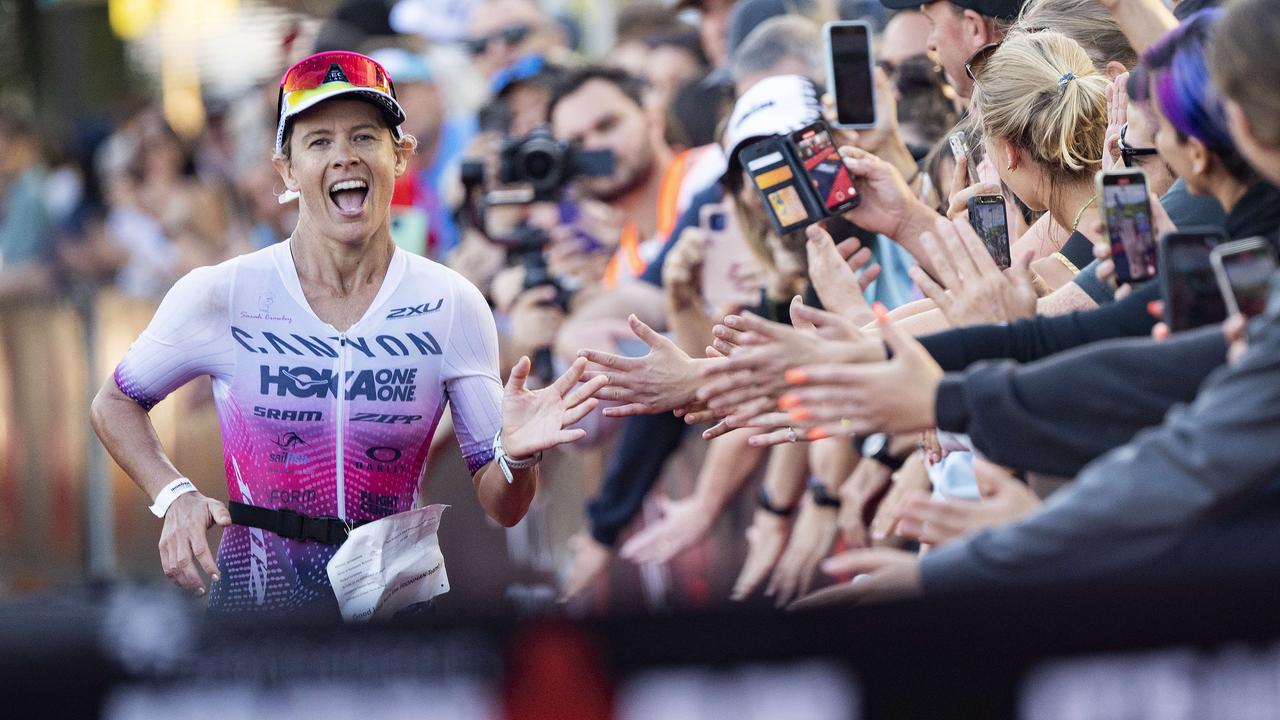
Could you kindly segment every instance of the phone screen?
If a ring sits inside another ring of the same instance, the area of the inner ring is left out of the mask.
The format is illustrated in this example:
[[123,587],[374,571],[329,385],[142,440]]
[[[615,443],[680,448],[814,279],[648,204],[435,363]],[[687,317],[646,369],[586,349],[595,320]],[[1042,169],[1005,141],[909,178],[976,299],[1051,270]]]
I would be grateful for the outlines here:
[[1011,265],[1007,219],[1004,198],[996,194],[995,196],[977,196],[971,206],[969,222],[983,242],[994,261],[1002,269],[1007,268]]
[[832,88],[836,104],[838,125],[871,127],[876,123],[873,95],[872,59],[867,25],[861,24],[832,24],[829,28],[832,80]]
[[1239,312],[1247,317],[1253,317],[1265,311],[1269,294],[1269,280],[1276,267],[1276,257],[1266,248],[1258,247],[1222,256],[1222,265],[1234,295]]
[[1165,320],[1171,331],[1178,332],[1224,321],[1228,314],[1227,306],[1217,284],[1210,257],[1212,248],[1220,238],[1213,236],[1170,235],[1164,242],[1164,250],[1161,260],[1161,271],[1165,278],[1163,291],[1165,306]]
[[808,212],[796,186],[797,181],[791,168],[780,150],[776,150],[747,161],[746,166],[749,173],[780,226],[786,229],[808,220]]
[[851,175],[845,166],[829,132],[822,124],[815,124],[794,133],[792,139],[797,148],[801,162],[809,176],[818,195],[829,212],[844,208],[856,194]]
[[1157,255],[1146,183],[1140,174],[1103,175],[1102,194],[1106,224],[1116,269],[1116,277],[1119,282],[1128,282],[1147,279],[1155,276]]

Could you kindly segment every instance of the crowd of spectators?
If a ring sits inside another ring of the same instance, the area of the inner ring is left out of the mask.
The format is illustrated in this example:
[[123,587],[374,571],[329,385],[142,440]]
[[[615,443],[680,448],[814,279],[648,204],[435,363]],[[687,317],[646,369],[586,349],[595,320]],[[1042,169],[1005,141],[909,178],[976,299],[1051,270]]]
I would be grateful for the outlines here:
[[[585,428],[605,463],[580,465],[590,501],[564,556],[561,592],[568,601],[601,584],[614,557],[646,565],[666,562],[700,544],[741,494],[755,505],[733,600],[763,592],[782,606],[830,584],[804,604],[1000,585],[1184,571],[1191,565],[1267,567],[1266,538],[1275,534],[1272,408],[1276,302],[1260,317],[1171,334],[1151,310],[1162,298],[1159,282],[1117,286],[1094,175],[1117,166],[1144,170],[1158,232],[1207,225],[1231,237],[1277,239],[1280,93],[1258,79],[1280,21],[1280,1],[1238,0],[1225,11],[1206,1],[1114,0],[940,0],[936,1],[704,0],[628,3],[618,12],[616,42],[603,58],[586,59],[577,47],[580,29],[529,0],[473,0],[463,36],[452,44],[392,30],[393,12],[335,20],[310,48],[281,39],[280,68],[311,51],[342,48],[369,53],[389,70],[419,148],[392,201],[392,235],[398,246],[454,267],[485,292],[499,320],[504,377],[522,354],[547,378],[583,355],[610,380]],[[101,140],[54,164],[29,112],[0,110],[0,303],[50,298],[81,282],[156,301],[187,271],[286,239],[297,217],[266,154],[273,133],[276,87],[268,82],[213,107],[200,137],[178,137],[155,102],[139,103]],[[833,131],[861,199],[855,210],[781,237],[738,157],[744,147],[831,116],[822,22],[863,18],[875,29],[876,127]],[[613,168],[528,197],[499,182],[515,143],[540,132],[579,151],[610,151]],[[998,269],[966,219],[971,196],[1003,194],[1010,224],[1010,269]],[[693,492],[671,500],[655,487],[681,446],[707,444]]]

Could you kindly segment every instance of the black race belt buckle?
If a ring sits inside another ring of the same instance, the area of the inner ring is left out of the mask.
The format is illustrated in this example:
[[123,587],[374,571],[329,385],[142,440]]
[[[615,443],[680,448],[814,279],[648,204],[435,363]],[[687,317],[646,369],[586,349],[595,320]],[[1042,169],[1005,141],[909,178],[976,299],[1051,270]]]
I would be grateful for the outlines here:
[[332,545],[342,545],[348,537],[350,529],[367,523],[363,520],[349,525],[339,518],[308,516],[289,509],[269,509],[238,503],[232,500],[229,504],[233,522],[237,524],[269,531],[283,538],[317,542]]
[[313,541],[333,545],[340,545],[348,538],[349,530],[341,519],[333,517],[315,517],[304,515],[288,509],[277,510],[279,518],[279,534],[284,537]]

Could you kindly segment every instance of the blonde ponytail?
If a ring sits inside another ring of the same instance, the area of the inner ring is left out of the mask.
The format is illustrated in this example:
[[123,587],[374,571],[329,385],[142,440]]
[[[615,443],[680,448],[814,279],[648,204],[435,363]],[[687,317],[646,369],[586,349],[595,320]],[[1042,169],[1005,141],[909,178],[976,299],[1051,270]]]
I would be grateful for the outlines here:
[[1007,37],[981,70],[975,85],[974,102],[985,136],[1005,140],[1029,154],[1034,161],[1043,166],[1054,180],[1069,181],[1090,177],[1099,169],[1107,123],[1105,91],[1108,81],[1094,66],[1086,52],[1075,41],[1056,31],[1016,32]]

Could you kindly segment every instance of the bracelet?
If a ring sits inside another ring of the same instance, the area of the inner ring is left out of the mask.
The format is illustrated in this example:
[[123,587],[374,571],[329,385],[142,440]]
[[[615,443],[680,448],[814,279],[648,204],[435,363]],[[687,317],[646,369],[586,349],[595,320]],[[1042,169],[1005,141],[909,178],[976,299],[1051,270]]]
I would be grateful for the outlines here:
[[839,508],[841,505],[841,501],[837,496],[833,496],[827,489],[825,485],[816,477],[810,476],[807,481],[807,488],[815,504],[820,507],[831,508]]
[[759,507],[769,513],[779,517],[785,518],[790,517],[794,509],[794,503],[789,507],[783,507],[775,504],[772,500],[765,487],[762,484],[757,494],[757,502]]
[[508,456],[501,444],[501,429],[494,437],[493,445],[494,459],[498,464],[508,484],[514,484],[513,470],[519,470],[531,468],[538,464],[542,458],[541,451],[532,457],[519,459]]
[[179,477],[170,482],[158,493],[154,502],[148,509],[158,518],[164,518],[170,505],[180,496],[187,493],[197,491],[196,487],[187,477]]

